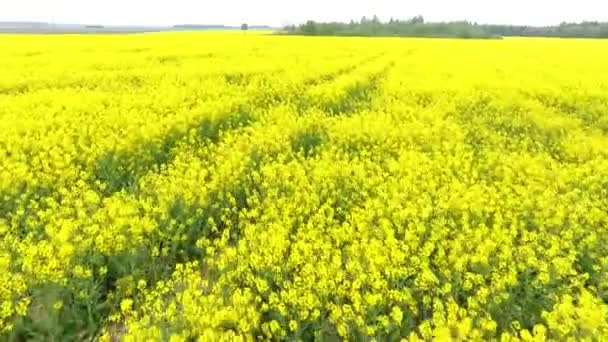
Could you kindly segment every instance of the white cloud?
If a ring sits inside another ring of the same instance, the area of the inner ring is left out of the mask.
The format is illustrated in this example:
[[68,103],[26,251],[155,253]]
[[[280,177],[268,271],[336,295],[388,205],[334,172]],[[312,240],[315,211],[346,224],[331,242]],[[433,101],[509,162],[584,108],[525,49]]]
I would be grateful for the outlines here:
[[391,17],[406,18],[420,14],[433,21],[456,20],[465,19],[482,23],[505,23],[542,25],[547,24],[556,24],[562,21],[574,21],[591,20],[608,21],[608,4],[601,0],[580,0],[576,1],[556,0],[501,0],[462,0],[458,1],[440,0],[320,0],[294,1],[264,0],[257,1],[235,0],[206,1],[186,0],[28,0],[0,0],[0,21],[27,20],[64,22],[69,23],[132,24],[168,25],[186,23],[239,24],[243,22],[276,25],[301,22],[310,19],[321,21],[358,19],[363,16],[377,15],[384,19]]

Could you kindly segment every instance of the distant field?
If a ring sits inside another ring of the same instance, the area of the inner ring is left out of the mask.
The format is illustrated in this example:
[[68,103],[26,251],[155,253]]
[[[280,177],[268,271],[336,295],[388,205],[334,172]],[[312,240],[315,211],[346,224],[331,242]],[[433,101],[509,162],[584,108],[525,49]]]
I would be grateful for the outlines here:
[[[6,22],[0,21],[0,34],[125,34],[161,32],[172,32],[195,31],[202,32],[225,31],[241,31],[241,26],[209,25],[190,25],[156,26],[114,25],[107,26],[103,25],[68,24],[39,22]],[[272,31],[273,28],[266,26],[258,26],[252,25],[247,29],[254,32],[259,31]]]
[[607,339],[608,335],[608,85],[608,45],[596,40],[505,39],[501,41],[293,37],[215,32],[132,35],[0,36],[0,340],[82,340],[169,341],[262,339],[311,340],[484,340]]

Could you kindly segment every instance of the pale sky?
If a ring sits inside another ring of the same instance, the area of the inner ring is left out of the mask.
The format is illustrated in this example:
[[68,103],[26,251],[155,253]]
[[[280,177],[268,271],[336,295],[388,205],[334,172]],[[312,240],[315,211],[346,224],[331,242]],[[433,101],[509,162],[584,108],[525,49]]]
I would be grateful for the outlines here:
[[39,21],[65,23],[103,24],[107,25],[124,24],[151,25],[195,24],[216,24],[239,25],[244,22],[251,24],[266,24],[275,26],[293,23],[299,23],[309,19],[320,21],[346,21],[376,14],[383,20],[392,17],[404,19],[421,14],[428,21],[468,20],[483,23],[542,25],[557,24],[563,21],[575,22],[585,20],[608,21],[608,0],[427,0],[302,0],[298,1],[282,0],[215,0],[6,0],[0,0],[0,21]]

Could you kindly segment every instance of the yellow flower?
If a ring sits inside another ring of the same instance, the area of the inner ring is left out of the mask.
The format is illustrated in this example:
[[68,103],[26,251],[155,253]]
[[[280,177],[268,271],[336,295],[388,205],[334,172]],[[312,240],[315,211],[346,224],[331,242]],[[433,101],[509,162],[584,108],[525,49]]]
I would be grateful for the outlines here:
[[403,318],[403,313],[400,308],[395,306],[392,310],[391,313],[391,317],[395,323],[400,324]]
[[127,299],[123,299],[120,304],[121,311],[126,314],[127,313],[131,312],[133,304],[133,300],[128,298]]
[[289,327],[291,331],[296,331],[298,328],[298,324],[295,320],[291,320],[289,323]]
[[62,308],[63,304],[63,302],[61,301],[57,301],[53,304],[53,308],[56,310],[60,310]]

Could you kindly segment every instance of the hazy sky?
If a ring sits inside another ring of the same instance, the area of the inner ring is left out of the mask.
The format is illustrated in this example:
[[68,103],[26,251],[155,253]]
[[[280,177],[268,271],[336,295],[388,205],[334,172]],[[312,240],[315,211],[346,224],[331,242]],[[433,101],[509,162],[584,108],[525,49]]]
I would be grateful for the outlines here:
[[175,24],[224,24],[237,25],[241,23],[279,25],[301,22],[310,19],[321,21],[358,19],[365,15],[369,16],[375,14],[384,19],[393,18],[407,18],[420,14],[430,21],[459,20],[465,19],[482,23],[505,23],[538,25],[557,24],[563,21],[576,21],[589,20],[608,21],[608,0],[427,0],[302,0],[298,1],[282,0],[213,0],[11,0],[0,0],[0,21],[50,21],[54,20],[61,23],[120,24],[170,25]]

